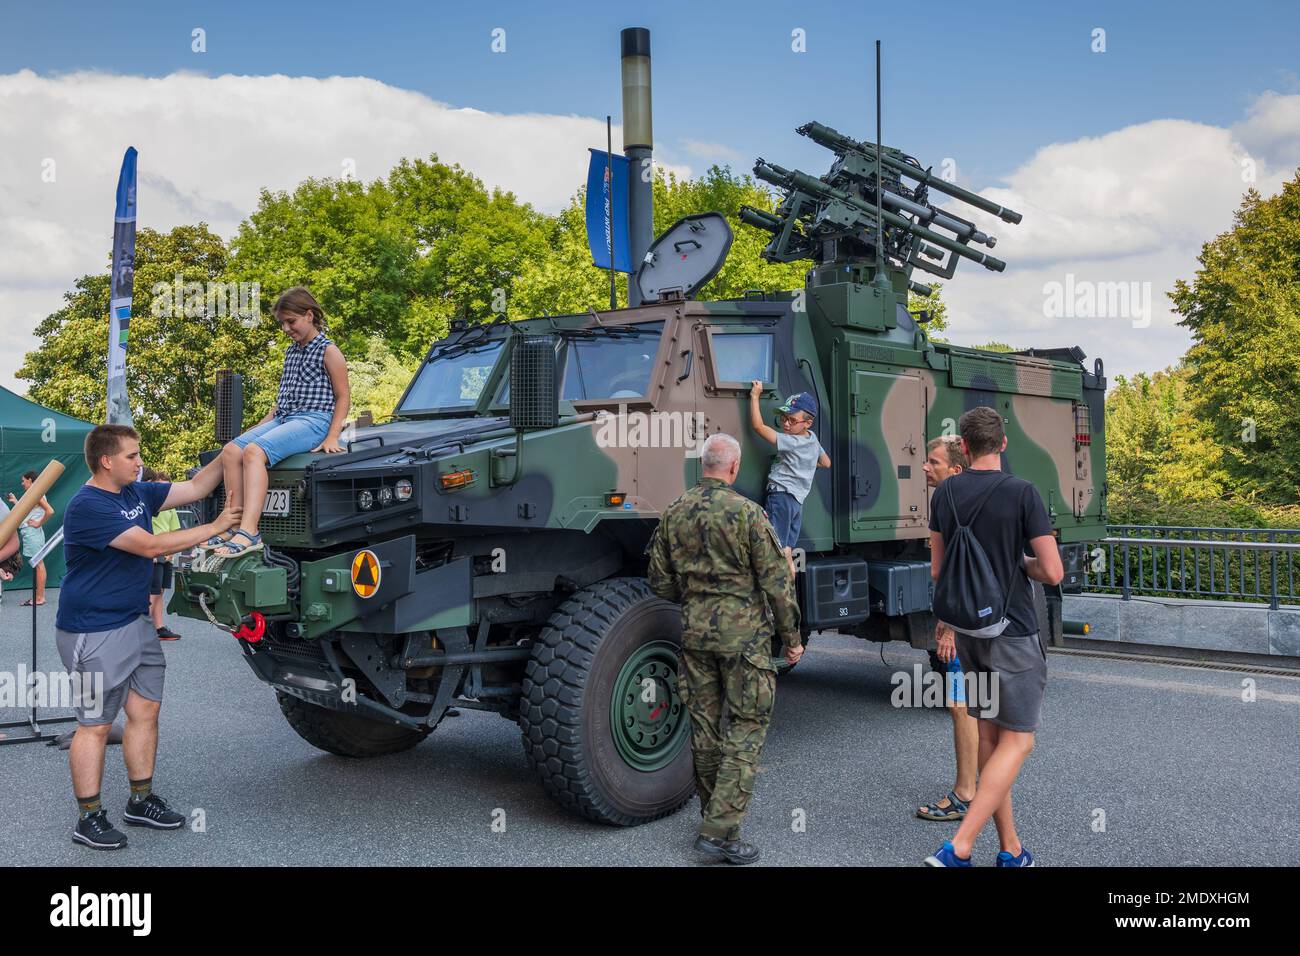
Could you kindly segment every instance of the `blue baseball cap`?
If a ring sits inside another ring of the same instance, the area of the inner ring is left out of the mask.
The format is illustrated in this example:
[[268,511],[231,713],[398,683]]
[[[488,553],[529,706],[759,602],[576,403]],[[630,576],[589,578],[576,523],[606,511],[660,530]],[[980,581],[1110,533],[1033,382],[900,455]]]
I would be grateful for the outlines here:
[[815,419],[818,413],[818,406],[816,401],[809,393],[801,392],[788,397],[778,410],[787,414],[799,411],[805,412]]

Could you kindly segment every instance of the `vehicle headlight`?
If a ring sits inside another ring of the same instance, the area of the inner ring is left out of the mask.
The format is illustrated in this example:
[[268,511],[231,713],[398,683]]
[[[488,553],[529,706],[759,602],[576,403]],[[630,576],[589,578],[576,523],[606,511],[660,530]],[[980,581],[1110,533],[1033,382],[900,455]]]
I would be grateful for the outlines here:
[[413,485],[411,481],[407,479],[399,479],[395,485],[395,493],[397,501],[407,501],[413,496]]
[[367,490],[363,490],[358,493],[357,501],[358,505],[361,510],[371,510],[374,505],[374,497],[371,491]]
[[389,486],[385,485],[380,488],[378,493],[379,501],[381,506],[388,506],[392,503],[394,494],[393,489]]

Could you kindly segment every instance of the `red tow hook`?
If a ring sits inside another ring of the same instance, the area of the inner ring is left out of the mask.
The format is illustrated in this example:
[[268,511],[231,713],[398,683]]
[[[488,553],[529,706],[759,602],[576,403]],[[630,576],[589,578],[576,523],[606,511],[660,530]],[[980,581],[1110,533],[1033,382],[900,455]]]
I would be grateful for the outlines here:
[[266,627],[265,617],[262,613],[254,611],[249,617],[245,618],[240,627],[233,632],[235,637],[251,643],[257,643],[263,638]]

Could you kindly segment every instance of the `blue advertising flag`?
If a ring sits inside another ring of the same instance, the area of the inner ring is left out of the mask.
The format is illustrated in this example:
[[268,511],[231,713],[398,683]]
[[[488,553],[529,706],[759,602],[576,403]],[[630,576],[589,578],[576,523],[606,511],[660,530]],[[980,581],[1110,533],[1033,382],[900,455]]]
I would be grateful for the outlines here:
[[111,280],[106,421],[113,424],[133,425],[133,418],[127,394],[125,376],[126,353],[132,306],[136,225],[136,180],[137,150],[130,146],[125,152],[117,187],[114,225]]
[[[624,156],[613,154],[611,163],[608,152],[591,149],[586,195],[586,225],[590,250],[596,267],[606,269],[610,268],[610,231],[613,230],[614,268],[619,272],[632,273],[628,220],[629,160]],[[613,182],[609,182],[611,167]]]

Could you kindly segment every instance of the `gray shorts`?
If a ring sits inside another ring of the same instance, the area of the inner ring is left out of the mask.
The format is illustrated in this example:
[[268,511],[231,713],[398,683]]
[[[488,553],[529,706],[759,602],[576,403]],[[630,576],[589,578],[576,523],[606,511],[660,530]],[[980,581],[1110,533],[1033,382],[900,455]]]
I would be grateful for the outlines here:
[[956,648],[967,679],[966,693],[968,713],[974,717],[988,720],[1010,731],[1033,732],[1039,728],[1047,676],[1046,654],[1038,634],[1019,636],[1000,635],[993,638],[977,638],[958,633],[956,637]]
[[78,681],[84,692],[83,699],[74,708],[79,725],[110,725],[121,710],[129,689],[151,701],[162,701],[166,662],[155,628],[149,617],[141,616],[124,626],[106,631],[79,633],[55,629],[57,648],[69,675],[80,675]]

